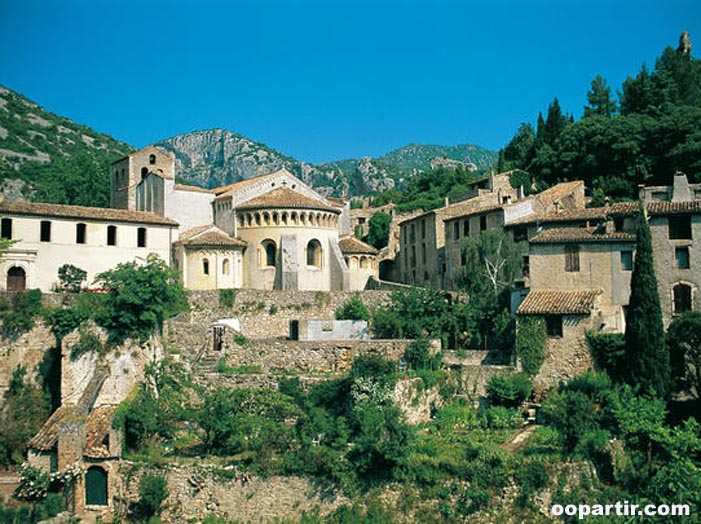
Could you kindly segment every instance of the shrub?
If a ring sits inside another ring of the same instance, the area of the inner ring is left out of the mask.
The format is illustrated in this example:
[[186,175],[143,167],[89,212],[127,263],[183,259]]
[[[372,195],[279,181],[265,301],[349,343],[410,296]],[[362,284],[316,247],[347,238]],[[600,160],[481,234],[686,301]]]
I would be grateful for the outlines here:
[[516,350],[517,356],[520,360],[523,371],[529,375],[536,375],[545,359],[544,353],[546,340],[546,333],[545,322],[543,318],[531,316],[521,318],[518,323],[516,341]]
[[515,410],[500,406],[493,406],[488,408],[481,410],[479,414],[482,424],[485,428],[492,429],[514,429],[518,428],[522,425],[523,420],[519,413]]
[[369,310],[357,294],[356,294],[335,311],[335,318],[338,320],[361,320],[368,321],[370,316]]
[[604,371],[616,382],[623,382],[625,378],[625,368],[626,364],[625,355],[625,339],[623,334],[603,334],[587,332],[587,341],[591,351],[597,369]]
[[150,474],[146,474],[140,479],[139,486],[139,508],[143,515],[147,517],[152,517],[160,512],[161,504],[169,495],[166,478],[160,475]]
[[420,338],[413,341],[406,349],[404,354],[404,358],[412,369],[419,370],[427,369],[432,370],[436,369],[440,366],[441,358],[441,354],[431,355],[430,350],[430,341],[425,338]]
[[236,296],[236,289],[219,289],[219,303],[220,307],[228,308],[232,308],[234,304]]
[[3,313],[3,336],[13,339],[30,330],[34,327],[35,317],[41,312],[41,301],[42,295],[40,290],[36,289],[14,294],[12,298],[12,303],[11,307]]
[[523,373],[516,373],[512,374],[504,374],[492,375],[488,381],[487,386],[487,395],[492,405],[510,407],[517,407],[530,397],[532,390],[532,385],[527,375]]
[[89,313],[78,307],[66,307],[64,308],[53,308],[45,311],[44,316],[59,344],[66,335],[79,328],[81,324],[89,318]]
[[83,282],[85,282],[87,278],[87,272],[84,270],[70,264],[63,264],[58,270],[58,277],[59,283],[58,290],[74,293],[80,292]]

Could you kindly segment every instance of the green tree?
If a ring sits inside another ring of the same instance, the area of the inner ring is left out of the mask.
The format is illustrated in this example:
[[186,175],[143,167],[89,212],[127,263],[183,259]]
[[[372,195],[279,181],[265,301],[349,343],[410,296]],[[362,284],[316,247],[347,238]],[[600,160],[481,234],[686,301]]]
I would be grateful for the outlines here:
[[87,278],[87,273],[86,271],[71,264],[65,264],[58,268],[58,272],[59,286],[61,290],[73,293],[77,293],[81,290],[82,284]]
[[524,169],[529,165],[533,158],[535,153],[536,137],[535,131],[531,125],[527,123],[522,123],[514,136],[504,149],[500,151],[500,162],[498,168],[499,172],[503,172],[515,169]]
[[367,242],[376,248],[381,249],[387,246],[389,239],[390,225],[392,220],[392,216],[383,212],[375,212],[371,217],[368,224],[369,229],[367,238]]
[[356,294],[335,311],[335,318],[338,320],[369,320],[370,316],[370,312],[358,294]]
[[587,95],[588,105],[584,107],[584,117],[596,115],[607,118],[611,118],[616,111],[616,103],[611,98],[611,91],[605,79],[601,75],[597,75],[591,84],[591,88]]
[[654,270],[651,235],[645,211],[641,203],[637,231],[636,253],[631,281],[631,293],[629,303],[628,321],[626,326],[625,337],[626,360],[628,367],[628,381],[643,393],[664,397],[669,393],[671,377],[669,353],[666,344],[656,278]]
[[148,518],[160,513],[162,503],[168,497],[169,493],[167,486],[167,480],[164,476],[147,473],[140,478],[138,491],[139,495],[139,509],[144,517]]
[[655,114],[659,108],[661,100],[646,66],[643,64],[640,71],[635,78],[628,77],[623,84],[623,90],[620,99],[621,114],[626,115],[636,113],[640,113]]
[[0,410],[0,460],[0,464],[7,465],[22,463],[26,452],[28,442],[39,430],[50,414],[50,402],[49,397],[41,388],[26,381],[26,369],[22,366],[18,366],[13,372],[7,389],[4,395],[4,401]]
[[187,297],[176,270],[168,267],[157,255],[150,253],[145,264],[139,264],[135,262],[119,264],[116,268],[98,275],[97,279],[107,291],[103,305],[103,309],[97,316],[97,322],[108,331],[113,342],[120,343],[125,339],[131,337],[144,341],[157,330],[161,330],[164,321],[188,309]]
[[701,398],[701,311],[690,311],[674,319],[669,327],[667,335],[673,376],[678,380],[677,389],[694,394],[697,398]]

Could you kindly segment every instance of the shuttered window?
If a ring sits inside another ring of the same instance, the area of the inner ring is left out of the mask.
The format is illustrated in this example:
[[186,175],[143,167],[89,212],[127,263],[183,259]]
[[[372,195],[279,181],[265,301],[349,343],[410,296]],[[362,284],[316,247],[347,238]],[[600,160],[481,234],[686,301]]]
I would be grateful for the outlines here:
[[576,272],[580,271],[580,263],[579,254],[580,250],[579,246],[575,245],[573,246],[567,246],[565,250],[565,271],[570,272]]

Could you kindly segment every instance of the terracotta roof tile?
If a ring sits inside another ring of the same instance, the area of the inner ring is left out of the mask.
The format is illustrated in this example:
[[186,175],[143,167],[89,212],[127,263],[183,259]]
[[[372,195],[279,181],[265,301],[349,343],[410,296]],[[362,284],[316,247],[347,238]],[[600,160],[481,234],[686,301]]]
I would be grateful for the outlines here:
[[57,442],[58,434],[58,424],[68,413],[68,409],[62,405],[55,411],[43,425],[39,431],[28,443],[29,448],[41,451],[49,451],[53,449]]
[[232,237],[214,225],[210,224],[209,225],[199,226],[191,229],[180,234],[178,241],[174,243],[177,245],[184,245],[190,247],[244,247],[247,245],[245,241]]
[[86,439],[83,451],[84,456],[91,458],[105,458],[111,456],[108,448],[103,442],[110,431],[113,415],[117,406],[103,406],[95,408],[89,413],[86,424]]
[[174,187],[177,190],[195,192],[207,193],[214,194],[213,190],[203,188],[198,186],[179,184],[175,184]]
[[580,180],[575,181],[559,183],[554,186],[534,195],[534,197],[544,205],[548,206],[561,199],[571,194],[581,187],[582,191],[584,190],[584,182]]
[[575,222],[584,222],[588,220],[602,220],[609,216],[628,216],[637,214],[639,204],[636,202],[620,202],[610,206],[589,208],[570,210],[564,210],[556,212],[535,213],[526,217],[512,221],[507,225],[518,225],[544,223]]
[[601,294],[601,290],[574,291],[548,291],[544,290],[530,291],[515,313],[522,315],[538,315],[551,314],[555,315],[564,314],[589,314],[593,308],[596,298]]
[[674,202],[648,202],[647,207],[649,214],[654,215],[681,214],[689,214],[691,213],[696,214],[701,213],[701,200],[694,200],[696,201]]
[[258,182],[263,181],[276,175],[283,171],[288,173],[290,172],[283,168],[274,172],[243,180],[226,185],[213,188],[212,190],[217,196],[217,197],[230,194],[243,189]]
[[614,242],[625,241],[635,242],[636,238],[635,234],[624,232],[599,232],[597,227],[582,228],[574,227],[562,228],[547,229],[530,239],[531,243],[573,242]]
[[238,210],[277,208],[312,209],[317,210],[328,211],[336,213],[341,213],[339,209],[319,200],[315,200],[288,188],[279,188],[245,202],[236,208]]
[[141,223],[174,226],[179,224],[175,221],[152,213],[115,209],[79,206],[39,203],[17,202],[0,202],[0,214],[23,215],[50,217],[59,217],[108,221]]
[[339,246],[342,253],[355,254],[365,254],[376,255],[380,252],[376,248],[352,236],[341,237],[339,241]]

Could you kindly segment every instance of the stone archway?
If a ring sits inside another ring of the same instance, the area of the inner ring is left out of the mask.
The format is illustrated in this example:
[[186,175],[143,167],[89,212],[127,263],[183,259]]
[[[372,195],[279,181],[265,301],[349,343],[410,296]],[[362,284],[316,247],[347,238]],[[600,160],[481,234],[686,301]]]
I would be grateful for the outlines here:
[[6,288],[7,292],[15,292],[24,291],[26,288],[26,274],[25,270],[21,267],[16,266],[9,269],[7,273]]

